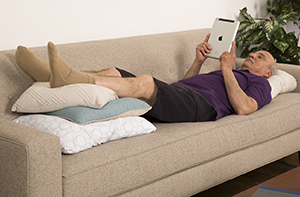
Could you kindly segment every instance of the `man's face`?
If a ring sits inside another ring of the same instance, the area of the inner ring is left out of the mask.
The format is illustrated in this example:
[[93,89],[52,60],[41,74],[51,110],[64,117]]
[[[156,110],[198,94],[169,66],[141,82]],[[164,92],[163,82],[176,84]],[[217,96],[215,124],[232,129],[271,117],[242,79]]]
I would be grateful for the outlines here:
[[274,61],[274,59],[272,55],[269,52],[265,51],[257,51],[259,52],[251,53],[249,56],[244,62],[242,65],[242,70],[249,70],[250,73],[267,78],[271,76],[272,74],[272,72],[269,67]]

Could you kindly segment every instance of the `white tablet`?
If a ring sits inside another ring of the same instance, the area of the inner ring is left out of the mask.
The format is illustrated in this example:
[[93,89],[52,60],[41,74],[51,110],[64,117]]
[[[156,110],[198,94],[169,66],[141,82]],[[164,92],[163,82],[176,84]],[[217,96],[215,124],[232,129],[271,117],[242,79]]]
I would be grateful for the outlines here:
[[216,18],[213,24],[213,25],[210,37],[208,41],[212,48],[211,52],[207,55],[208,57],[215,58],[219,59],[220,56],[223,52],[228,51],[228,52],[231,50],[232,42],[235,38],[239,26],[239,22],[235,20],[229,19],[220,18]]

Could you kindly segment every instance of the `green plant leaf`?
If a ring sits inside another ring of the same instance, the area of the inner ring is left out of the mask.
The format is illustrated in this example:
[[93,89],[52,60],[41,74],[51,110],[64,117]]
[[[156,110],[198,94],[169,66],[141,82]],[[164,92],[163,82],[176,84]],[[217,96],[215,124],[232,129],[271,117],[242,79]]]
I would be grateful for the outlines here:
[[289,44],[288,43],[276,40],[275,40],[273,44],[276,48],[280,50],[283,55],[286,50],[287,49],[289,48]]
[[269,39],[272,35],[280,26],[277,20],[273,19],[274,20],[267,21],[262,24],[262,27],[265,32],[269,35]]
[[249,40],[243,41],[242,48],[251,48],[253,46],[258,46],[262,41],[262,39],[258,39],[260,40]]
[[290,11],[288,9],[284,9],[283,11],[282,9],[282,13],[288,13]]
[[276,57],[278,63],[289,63],[288,57],[287,59],[284,55],[280,54]]
[[248,33],[257,30],[255,29],[259,29],[264,22],[262,20],[261,22],[253,23],[249,25],[245,28],[240,33],[241,36]]
[[253,19],[257,20],[266,20],[266,18],[258,17]]
[[269,51],[271,45],[272,46],[274,45],[270,44],[269,40],[265,37],[263,37],[262,40],[262,42],[257,46],[258,50],[264,50]]
[[247,58],[249,56],[250,52],[247,47],[246,50],[245,48],[241,54],[242,59],[243,58]]
[[293,17],[295,14],[295,12],[290,12],[292,13],[287,13],[281,16],[276,17],[277,20],[280,25],[286,25],[288,23],[289,19],[293,18]]
[[295,47],[291,46],[285,51],[285,55],[292,58],[296,58],[299,57],[298,52],[298,47]]
[[282,38],[286,37],[286,33],[284,29],[281,27],[279,28],[274,32],[273,36],[277,39],[284,39]]
[[242,23],[241,21],[238,29],[238,33],[243,31],[244,29],[250,25],[251,25],[251,22],[247,21],[242,21]]
[[252,31],[245,31],[241,33],[236,37],[236,42],[240,42],[245,40],[252,35]]
[[243,41],[242,47],[245,48],[245,47],[249,47],[254,44],[259,44],[263,41],[262,39],[265,35],[264,31],[261,29],[255,29],[257,30],[253,31],[247,39]]
[[255,23],[255,21],[251,15],[249,13],[248,15],[247,9],[245,6],[241,11],[240,9],[240,13],[244,18],[252,23]]

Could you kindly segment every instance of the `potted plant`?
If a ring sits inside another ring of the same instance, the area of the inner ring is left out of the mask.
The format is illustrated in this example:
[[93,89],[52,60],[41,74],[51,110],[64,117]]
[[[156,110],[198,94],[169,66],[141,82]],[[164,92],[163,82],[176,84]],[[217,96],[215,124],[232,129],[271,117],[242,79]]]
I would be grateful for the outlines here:
[[[247,11],[246,7],[239,11],[242,17],[243,16],[245,20],[240,23],[239,29],[236,38],[236,46],[242,49],[241,57],[243,58],[248,57],[249,54],[256,51],[263,50],[269,51],[277,61],[279,63],[286,63],[299,65],[299,56],[300,48],[296,45],[298,44],[298,40],[294,34],[294,32],[287,33],[283,27],[285,25],[291,20],[296,19],[299,13],[295,12],[291,12],[279,15],[274,17],[272,16],[268,17],[267,15],[263,18],[253,18]],[[272,8],[268,11],[272,13]]]
[[297,1],[293,0],[268,0],[267,3],[268,7],[267,10],[267,14],[270,14],[276,17],[278,16],[282,16],[288,13],[295,12],[297,12],[296,16],[295,16],[289,20],[292,20],[295,26],[296,24],[300,30],[300,22],[299,24],[300,16],[300,1],[298,0]]

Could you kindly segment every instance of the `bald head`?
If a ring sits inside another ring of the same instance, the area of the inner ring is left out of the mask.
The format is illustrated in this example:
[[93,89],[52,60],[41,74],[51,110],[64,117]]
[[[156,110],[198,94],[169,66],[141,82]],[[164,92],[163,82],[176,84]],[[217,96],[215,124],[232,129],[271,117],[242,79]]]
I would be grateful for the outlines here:
[[277,66],[275,61],[273,57],[269,52],[265,51],[257,51],[259,52],[251,53],[249,56],[244,62],[242,65],[242,70],[248,70],[253,74],[267,78],[268,78],[277,72]]

